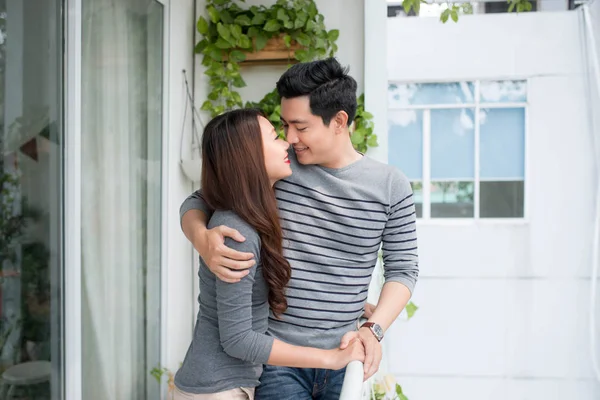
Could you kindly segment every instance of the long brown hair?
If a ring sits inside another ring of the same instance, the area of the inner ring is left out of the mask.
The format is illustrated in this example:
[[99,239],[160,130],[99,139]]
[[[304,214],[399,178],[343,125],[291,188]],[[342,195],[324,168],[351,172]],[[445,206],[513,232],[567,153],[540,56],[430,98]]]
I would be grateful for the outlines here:
[[262,137],[258,117],[262,115],[260,111],[252,109],[240,109],[227,112],[216,117],[206,125],[202,139],[202,173],[201,182],[204,200],[214,210],[231,210],[253,227],[258,233],[261,239],[260,255],[264,278],[269,288],[268,301],[273,312],[276,317],[288,308],[284,290],[291,277],[291,268],[289,263],[283,256],[282,242],[283,238],[275,195],[266,170],[262,142]]

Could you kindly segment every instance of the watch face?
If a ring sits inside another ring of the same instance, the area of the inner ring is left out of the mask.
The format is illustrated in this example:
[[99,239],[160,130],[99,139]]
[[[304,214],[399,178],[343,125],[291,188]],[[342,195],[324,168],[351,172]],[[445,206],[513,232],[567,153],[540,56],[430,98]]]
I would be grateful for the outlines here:
[[380,339],[383,337],[384,333],[382,329],[378,324],[374,324],[372,327],[373,330],[377,337]]

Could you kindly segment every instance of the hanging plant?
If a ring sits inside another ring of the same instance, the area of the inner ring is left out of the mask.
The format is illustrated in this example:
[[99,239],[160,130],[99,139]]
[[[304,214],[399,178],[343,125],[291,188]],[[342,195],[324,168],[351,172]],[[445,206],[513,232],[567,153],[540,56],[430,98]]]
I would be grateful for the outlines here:
[[[203,56],[202,63],[206,68],[205,73],[209,78],[210,91],[207,100],[203,102],[201,109],[215,116],[228,110],[245,106],[237,89],[247,85],[240,72],[240,64],[250,60],[273,60],[273,55],[278,61],[290,64],[297,62],[305,62],[334,56],[338,49],[336,42],[339,36],[339,29],[327,30],[324,23],[324,16],[319,13],[314,0],[279,0],[272,6],[252,6],[246,9],[233,0],[208,0],[206,6],[208,19],[199,16],[197,23],[197,31],[204,37],[196,45],[195,52]],[[280,99],[275,89],[266,95],[260,102],[246,102],[245,107],[257,107],[263,110],[278,131],[281,132],[280,111]],[[377,146],[376,137],[372,133],[372,125],[369,121],[372,116],[364,111],[364,106],[359,106],[362,118],[361,122],[354,123],[360,133],[353,132],[356,139],[359,134],[365,139],[355,145],[361,151],[365,151],[368,146]],[[266,50],[273,54],[261,56],[256,55]]]

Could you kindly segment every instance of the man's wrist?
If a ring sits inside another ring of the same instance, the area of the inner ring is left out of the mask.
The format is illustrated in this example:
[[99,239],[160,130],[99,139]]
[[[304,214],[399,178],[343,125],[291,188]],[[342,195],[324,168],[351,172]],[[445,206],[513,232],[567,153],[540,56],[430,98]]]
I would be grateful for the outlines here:
[[193,243],[195,248],[198,253],[202,258],[206,253],[208,242],[206,235],[208,230],[205,226],[201,226],[196,230]]
[[376,323],[372,322],[365,322],[365,323],[361,325],[360,329],[369,331],[368,333],[372,336],[380,343],[384,336],[384,332],[381,326]]

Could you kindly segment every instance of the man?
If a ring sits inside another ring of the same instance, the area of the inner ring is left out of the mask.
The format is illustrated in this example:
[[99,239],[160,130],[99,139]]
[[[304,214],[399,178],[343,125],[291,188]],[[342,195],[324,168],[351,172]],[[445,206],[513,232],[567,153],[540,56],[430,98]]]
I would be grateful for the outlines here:
[[[377,372],[382,357],[380,339],[408,302],[418,276],[418,266],[415,213],[411,187],[406,177],[395,168],[378,162],[355,151],[350,140],[349,128],[356,113],[356,82],[334,58],[293,65],[276,83],[281,99],[281,114],[287,141],[294,147],[290,153],[293,175],[275,185],[284,236],[284,254],[291,264],[292,276],[286,291],[289,309],[279,319],[269,318],[269,334],[291,344],[331,349],[338,346],[345,347],[352,338],[359,337],[365,347],[364,379]],[[219,279],[229,282],[239,281],[254,262],[251,255],[238,252],[223,246],[225,235],[239,241],[245,240],[239,233],[226,227],[206,230],[206,224],[211,212],[203,201],[201,192],[195,192],[183,203],[180,211],[184,232],[211,270]],[[256,395],[258,399],[339,399],[345,370],[336,371],[265,366]],[[357,322],[364,310],[370,280],[381,243],[383,247],[384,273],[385,281],[378,304],[364,325],[357,330]]]

